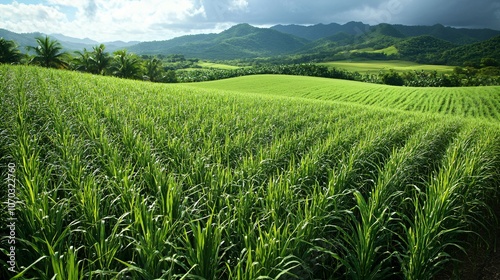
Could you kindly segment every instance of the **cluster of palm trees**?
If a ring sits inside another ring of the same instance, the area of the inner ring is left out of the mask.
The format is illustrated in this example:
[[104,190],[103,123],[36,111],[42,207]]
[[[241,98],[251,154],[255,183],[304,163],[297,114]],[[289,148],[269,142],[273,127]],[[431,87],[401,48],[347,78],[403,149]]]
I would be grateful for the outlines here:
[[[120,50],[116,51],[111,55],[105,51],[105,46],[102,44],[96,46],[90,51],[86,50],[74,52],[76,56],[72,56],[68,53],[64,51],[62,46],[58,41],[47,36],[36,38],[37,46],[28,46],[26,50],[34,55],[26,59],[27,63],[49,68],[69,69],[101,75],[111,75],[123,78],[148,80],[154,82],[175,82],[175,75],[173,78],[171,73],[166,73],[163,68],[162,61],[157,58],[150,58],[145,61],[136,55],[125,50]],[[0,63],[14,64],[21,63],[25,55],[20,52],[15,42],[0,38]]]
[[23,57],[22,53],[19,50],[16,45],[14,41],[5,40],[4,38],[0,38],[0,63],[3,64],[12,64],[19,63]]

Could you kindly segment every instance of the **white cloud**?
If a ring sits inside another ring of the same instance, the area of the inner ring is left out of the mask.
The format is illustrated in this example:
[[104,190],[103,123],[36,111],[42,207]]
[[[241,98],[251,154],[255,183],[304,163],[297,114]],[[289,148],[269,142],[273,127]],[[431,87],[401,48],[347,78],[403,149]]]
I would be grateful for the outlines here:
[[17,32],[26,32],[43,31],[56,32],[60,27],[68,22],[68,17],[56,7],[48,6],[39,4],[33,5],[28,5],[14,1],[12,4],[0,4],[0,27]]
[[230,12],[231,11],[245,10],[248,6],[248,1],[246,0],[233,0],[230,5],[229,8]]
[[[134,0],[130,1],[112,0],[49,0],[44,4],[24,4],[16,2],[0,5],[0,27],[16,32],[32,32],[39,31],[45,33],[59,33],[80,38],[87,37],[101,41],[120,40],[159,40],[181,35],[176,26],[188,26],[195,22],[206,22],[206,13],[202,2],[198,0]],[[67,7],[73,8],[78,11],[71,20],[62,12]],[[165,30],[154,30],[157,25],[167,26]],[[244,6],[245,1],[237,0],[237,7]],[[186,28],[182,28],[182,32],[186,32]],[[205,31],[211,28],[204,28]]]
[[456,0],[452,2],[445,0],[358,0],[345,1],[341,0],[182,0],[52,0],[39,1],[45,4],[22,4],[23,0],[19,0],[6,4],[0,4],[0,27],[17,32],[25,32],[62,33],[66,35],[81,38],[87,37],[100,41],[123,40],[162,40],[186,34],[218,32],[236,23],[248,23],[258,26],[269,26],[275,24],[307,24],[356,21],[375,24],[383,22],[409,24],[431,24],[438,23],[461,26],[476,26],[500,28],[500,8],[496,0],[477,0],[477,3],[466,0]]

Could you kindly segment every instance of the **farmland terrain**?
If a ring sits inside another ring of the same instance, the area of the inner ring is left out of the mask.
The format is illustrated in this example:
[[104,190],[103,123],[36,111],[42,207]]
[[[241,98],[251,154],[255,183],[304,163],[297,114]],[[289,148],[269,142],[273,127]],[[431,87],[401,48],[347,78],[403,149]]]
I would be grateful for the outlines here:
[[[500,105],[498,87],[465,88],[445,90],[393,87],[319,78],[260,75],[196,84],[159,84],[36,67],[0,65],[0,172],[3,178],[16,177],[12,193],[7,191],[13,184],[1,179],[2,201],[15,196],[15,210],[0,213],[2,225],[15,218],[15,274],[8,270],[10,264],[2,260],[1,279],[15,276],[19,279],[324,279],[428,279],[459,275],[458,263],[453,260],[475,244],[492,245],[496,226],[500,176]],[[11,253],[7,237],[1,243],[6,255]]]
[[496,86],[488,87],[435,88],[424,88],[398,87],[342,80],[338,80],[312,77],[300,77],[281,75],[255,75],[217,81],[189,84],[193,87],[206,89],[223,90],[251,94],[263,94],[273,96],[285,96],[357,104],[368,105],[372,107],[429,113],[437,113],[456,116],[481,118],[500,122],[500,87]]

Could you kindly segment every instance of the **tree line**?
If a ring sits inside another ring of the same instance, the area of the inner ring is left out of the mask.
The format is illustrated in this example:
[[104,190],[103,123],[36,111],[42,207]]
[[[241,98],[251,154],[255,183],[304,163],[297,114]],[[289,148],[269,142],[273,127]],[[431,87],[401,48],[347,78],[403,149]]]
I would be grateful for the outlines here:
[[435,71],[414,71],[399,73],[394,71],[382,72],[375,74],[364,74],[313,64],[292,64],[288,65],[264,65],[230,70],[220,69],[204,69],[184,71],[182,70],[176,72],[176,79],[180,82],[199,82],[217,80],[249,75],[264,74],[296,75],[340,79],[398,86],[421,87],[450,87],[473,86],[485,86],[500,85],[500,76],[485,76],[466,68],[457,67],[453,74],[440,74]]
[[[247,75],[264,74],[275,74],[309,76],[342,79],[400,86],[429,87],[487,86],[492,85],[500,85],[500,74],[497,62],[490,59],[484,59],[484,64],[490,72],[485,73],[472,67],[457,67],[453,74],[439,74],[435,72],[414,71],[405,73],[389,72],[381,72],[377,74],[363,74],[312,64],[303,63],[299,64],[269,64],[231,70],[215,69],[203,69],[184,71],[178,69],[193,68],[198,60],[186,60],[182,55],[160,56],[138,56],[125,50],[118,50],[111,54],[105,51],[105,46],[102,44],[95,46],[90,50],[76,51],[73,56],[64,51],[60,43],[46,36],[36,38],[37,46],[31,46],[26,49],[34,55],[23,55],[14,42],[0,38],[0,63],[7,63],[14,64],[23,62],[50,68],[68,69],[100,75],[111,75],[122,78],[144,80],[154,82],[197,82],[224,79]],[[164,65],[164,61],[168,61],[170,65]]]
[[28,54],[22,54],[14,41],[4,39],[0,37],[0,63],[14,64],[25,63],[50,68],[67,69],[85,72],[100,75],[111,75],[122,78],[148,80],[154,82],[175,82],[175,72],[165,70],[160,59],[155,57],[144,59],[126,50],[117,50],[111,54],[105,51],[105,45],[102,44],[95,46],[90,50],[76,51],[73,56],[69,53],[64,51],[62,46],[58,41],[47,36],[36,38],[37,46],[31,46],[27,47]]

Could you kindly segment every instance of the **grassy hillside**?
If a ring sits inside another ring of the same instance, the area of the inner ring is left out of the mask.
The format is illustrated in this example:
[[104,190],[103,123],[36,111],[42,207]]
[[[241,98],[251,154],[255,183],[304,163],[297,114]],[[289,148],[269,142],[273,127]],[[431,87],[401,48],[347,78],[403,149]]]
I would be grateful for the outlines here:
[[455,116],[481,118],[493,121],[500,121],[500,87],[423,88],[398,87],[341,80],[319,78],[272,75],[255,75],[217,81],[194,84],[191,86],[199,88],[225,90],[244,93],[252,93],[305,98],[367,105],[382,108],[431,113],[438,113]]
[[237,69],[241,68],[241,67],[224,64],[203,61],[196,64],[203,68],[216,69],[230,70]]
[[[318,63],[318,65],[322,65],[330,67],[334,67],[354,72],[358,72],[364,74],[376,74],[380,72],[387,72],[393,70],[397,72],[423,71],[436,71],[439,73],[452,73],[454,68],[455,67],[449,66],[435,65],[419,64],[414,62],[397,60],[390,60],[388,61],[337,61],[321,63]],[[390,48],[383,51],[391,51],[394,49]]]
[[[200,84],[200,88],[184,85],[164,85],[31,67],[0,66],[0,175],[1,200],[16,199],[15,207],[2,207],[1,222],[6,226],[15,217],[15,228],[2,227],[2,236],[15,236],[15,246],[6,237],[1,240],[2,253],[15,260],[12,265],[2,259],[0,278],[7,279],[14,275],[8,268],[25,274],[17,277],[61,280],[90,279],[311,279],[381,278],[429,279],[439,274],[457,253],[456,246],[467,246],[475,232],[482,234],[493,228],[491,210],[497,200],[500,162],[500,131],[497,123],[459,117],[459,106],[453,114],[458,117],[383,109],[389,105],[367,106],[362,99],[348,103],[281,96],[303,83],[312,95],[326,90],[321,79],[298,79],[299,83],[273,76],[250,77],[226,81],[246,85],[247,91],[233,92],[223,82]],[[363,92],[368,88],[354,84],[330,84],[350,95],[353,88]],[[257,89],[272,86],[274,92],[252,93],[251,84]],[[458,95],[442,94],[452,107]],[[499,100],[484,94],[483,100],[497,105]],[[478,107],[473,97],[467,100],[469,107]],[[421,103],[416,97],[407,103]],[[384,86],[383,92],[395,97]],[[297,91],[292,96],[305,96]]]

